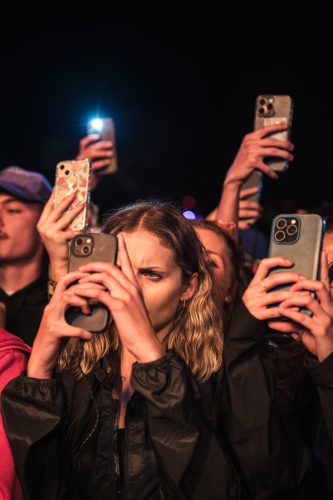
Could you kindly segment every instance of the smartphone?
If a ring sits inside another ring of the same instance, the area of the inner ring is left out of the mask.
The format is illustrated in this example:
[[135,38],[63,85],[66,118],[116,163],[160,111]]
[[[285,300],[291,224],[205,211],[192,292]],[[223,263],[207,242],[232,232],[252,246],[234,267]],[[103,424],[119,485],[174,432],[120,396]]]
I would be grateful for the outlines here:
[[[280,132],[274,133],[268,136],[280,140],[290,140],[293,112],[293,99],[288,95],[259,95],[256,99],[255,107],[254,130],[267,126],[277,124],[284,124],[288,125],[288,129]],[[241,188],[258,187],[259,192],[247,198],[247,199],[259,202],[261,198],[263,173],[260,171],[254,171]],[[286,171],[288,167],[288,161],[286,160],[274,157],[267,157],[264,161],[275,171],[279,173]]]
[[[113,234],[99,233],[91,233],[85,232],[77,235],[72,239],[69,254],[69,261],[68,272],[76,271],[80,266],[93,262],[107,262],[116,263],[118,244],[117,239]],[[79,307],[71,307],[66,311],[65,316],[67,322],[72,325],[86,330],[92,333],[100,333],[106,330],[111,320],[109,309],[103,304],[93,300],[89,300],[90,313],[85,315]]]
[[87,128],[87,134],[100,134],[100,140],[107,141],[112,141],[114,154],[112,158],[109,159],[109,165],[101,169],[96,170],[95,173],[100,176],[115,173],[118,169],[115,127],[113,119],[108,117],[109,118],[96,118],[90,121],[89,122]]
[[[282,214],[275,217],[272,224],[268,257],[281,256],[290,259],[294,264],[292,268],[283,268],[278,267],[271,270],[269,274],[284,272],[289,269],[305,276],[310,279],[314,280],[318,279],[320,270],[320,260],[324,234],[325,230],[325,222],[318,214]],[[289,289],[290,285],[286,284],[275,288],[280,290]],[[306,314],[311,314],[305,309],[300,310]]]
[[83,202],[85,204],[83,209],[71,223],[69,227],[76,231],[81,231],[87,226],[88,209],[90,198],[90,179],[91,169],[90,160],[86,159],[74,160],[62,161],[57,164],[56,169],[54,192],[54,207],[58,206],[63,200],[75,191],[78,192],[73,202],[66,211],[70,211],[79,204]]

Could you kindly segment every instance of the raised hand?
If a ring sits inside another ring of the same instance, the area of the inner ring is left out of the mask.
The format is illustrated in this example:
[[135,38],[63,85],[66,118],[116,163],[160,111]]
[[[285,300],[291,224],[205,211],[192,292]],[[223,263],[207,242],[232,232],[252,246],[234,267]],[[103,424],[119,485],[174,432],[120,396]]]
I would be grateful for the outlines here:
[[[322,263],[321,281],[310,280],[306,279],[296,283],[291,288],[292,296],[284,300],[280,305],[280,314],[293,322],[293,330],[299,337],[307,349],[319,359],[320,363],[333,352],[333,303],[329,286],[326,254],[323,254]],[[300,311],[300,308],[306,308],[311,314],[311,316]],[[310,292],[314,292],[315,296],[314,298]]]
[[86,340],[91,339],[92,334],[82,329],[74,327],[68,324],[65,319],[65,312],[69,306],[83,307],[83,311],[88,312],[87,300],[67,288],[72,284],[79,279],[84,277],[84,273],[77,271],[63,276],[59,281],[56,287],[52,298],[48,305],[45,307],[41,323],[34,342],[32,352],[28,362],[27,374],[29,377],[45,379],[52,378],[54,369],[56,365],[59,353],[64,339],[74,337]]
[[262,260],[254,277],[245,291],[242,298],[245,305],[251,314],[259,320],[270,320],[281,317],[281,312],[279,304],[292,296],[293,292],[286,290],[269,291],[277,286],[292,283],[297,283],[305,278],[303,276],[294,272],[286,270],[286,272],[277,273],[267,276],[270,270],[278,266],[287,268],[293,265],[291,261],[283,257],[270,257]]
[[54,195],[53,192],[50,198],[44,208],[37,225],[37,229],[50,258],[50,267],[49,274],[51,279],[58,281],[60,277],[67,273],[68,267],[68,242],[75,236],[76,232],[71,229],[69,225],[84,208],[84,202],[78,205],[68,212],[64,213],[75,199],[75,193],[73,193],[65,199],[55,208],[53,207]]
[[245,135],[237,154],[226,176],[224,183],[232,182],[236,182],[240,184],[244,183],[254,170],[259,170],[273,179],[277,179],[278,175],[264,161],[264,157],[275,157],[284,159],[290,161],[294,160],[291,152],[294,148],[293,144],[289,141],[285,140],[279,140],[268,136],[275,132],[286,130],[289,126],[285,125],[273,125],[271,126],[263,127],[255,131]]
[[92,169],[91,186],[91,190],[95,189],[98,183],[99,179],[96,173],[99,170],[104,168],[109,165],[109,161],[114,155],[114,144],[110,141],[104,141],[100,140],[100,136],[97,134],[93,134],[85,136],[80,142],[79,151],[76,159],[82,159],[87,158],[91,160]]

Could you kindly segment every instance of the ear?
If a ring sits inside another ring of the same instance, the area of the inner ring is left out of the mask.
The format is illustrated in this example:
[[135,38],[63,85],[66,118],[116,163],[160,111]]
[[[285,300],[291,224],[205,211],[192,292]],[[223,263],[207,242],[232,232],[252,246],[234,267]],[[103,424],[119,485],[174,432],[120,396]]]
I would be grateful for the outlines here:
[[191,277],[187,284],[185,286],[183,292],[181,296],[181,301],[188,300],[193,296],[197,288],[198,284],[198,274],[194,273]]
[[225,296],[224,301],[225,302],[227,303],[230,304],[233,298],[231,293],[229,293]]

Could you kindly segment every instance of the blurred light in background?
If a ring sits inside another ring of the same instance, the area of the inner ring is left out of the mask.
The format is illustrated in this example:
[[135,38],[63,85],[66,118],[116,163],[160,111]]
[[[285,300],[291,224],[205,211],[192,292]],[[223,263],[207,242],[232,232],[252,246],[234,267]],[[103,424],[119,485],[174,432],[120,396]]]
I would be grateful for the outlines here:
[[183,216],[187,219],[193,220],[197,219],[197,217],[195,213],[190,210],[186,210],[184,211],[183,212]]

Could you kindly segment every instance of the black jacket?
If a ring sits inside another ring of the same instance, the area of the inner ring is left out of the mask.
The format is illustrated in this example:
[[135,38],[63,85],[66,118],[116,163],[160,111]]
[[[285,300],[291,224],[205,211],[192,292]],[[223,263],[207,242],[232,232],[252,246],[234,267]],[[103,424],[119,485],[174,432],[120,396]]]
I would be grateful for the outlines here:
[[[124,464],[124,489],[122,498],[139,500],[184,499],[241,499],[239,480],[226,452],[223,441],[214,430],[219,403],[220,377],[216,376],[200,390],[185,363],[170,350],[162,359],[146,364],[133,364],[131,383],[136,391],[127,405]],[[79,381],[68,375],[56,379],[43,381],[22,376],[9,383],[4,391],[2,404],[5,426],[13,451],[18,472],[28,499],[66,500],[70,499],[91,500],[117,499],[115,475],[117,467],[117,454],[115,448],[115,403],[112,399],[112,378],[110,374],[110,360],[104,359],[93,373]]]
[[22,289],[9,296],[1,287],[0,290],[0,301],[6,305],[6,329],[20,338],[27,344],[31,346],[37,333],[45,307],[48,303],[47,288],[47,273],[39,278]]
[[223,413],[223,427],[231,447],[234,460],[238,465],[250,499],[303,500],[333,498],[333,353],[320,365],[312,356],[307,356],[300,381],[294,399],[286,390],[278,388],[277,381],[279,374],[290,357],[284,361],[278,349],[267,346],[265,323],[254,318],[240,301],[234,313],[230,328],[226,336],[224,348]]

